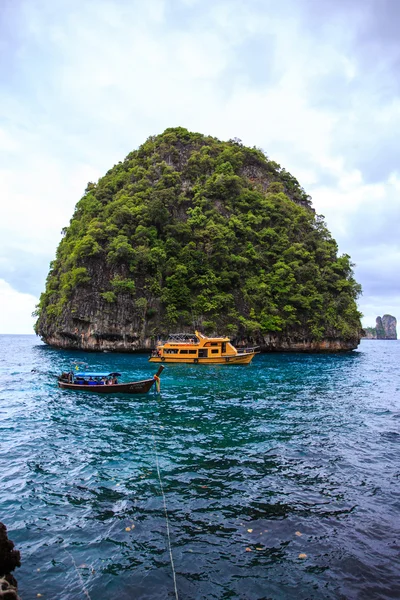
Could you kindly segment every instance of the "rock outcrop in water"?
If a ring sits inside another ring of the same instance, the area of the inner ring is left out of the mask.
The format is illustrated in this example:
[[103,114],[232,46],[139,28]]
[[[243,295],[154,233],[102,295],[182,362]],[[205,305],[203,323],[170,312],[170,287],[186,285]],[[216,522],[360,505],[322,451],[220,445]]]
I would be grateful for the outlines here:
[[17,582],[12,573],[16,567],[21,567],[20,558],[20,552],[14,549],[14,543],[8,538],[6,526],[0,522],[0,597],[9,600],[13,600],[18,598],[16,590],[17,586]]
[[376,319],[376,328],[369,327],[364,329],[363,337],[367,339],[395,340],[397,340],[397,321],[395,317],[391,315],[386,314],[381,318],[379,315]]
[[321,218],[315,215],[310,199],[295,178],[257,149],[244,147],[237,139],[225,142],[177,127],[152,138],[114,167],[97,184],[89,183],[58,248],[37,311],[36,332],[50,345],[72,349],[132,351],[149,349],[157,338],[172,332],[199,330],[259,344],[263,350],[335,351],[356,348],[361,334],[360,314],[355,303],[361,287],[354,281],[350,257],[337,255],[337,246]]

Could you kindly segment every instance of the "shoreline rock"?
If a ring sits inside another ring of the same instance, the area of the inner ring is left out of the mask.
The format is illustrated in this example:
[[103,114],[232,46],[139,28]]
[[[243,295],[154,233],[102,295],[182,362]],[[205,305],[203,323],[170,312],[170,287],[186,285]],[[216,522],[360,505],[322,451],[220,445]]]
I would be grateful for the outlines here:
[[[81,350],[91,352],[104,352],[139,353],[150,352],[155,346],[156,340],[152,338],[142,338],[138,336],[120,334],[104,335],[88,331],[81,335],[72,335],[68,332],[58,332],[46,337],[42,336],[42,340],[52,347],[70,350]],[[251,346],[257,345],[261,353],[282,352],[309,352],[313,353],[330,352],[346,352],[356,349],[361,339],[342,340],[335,338],[329,338],[318,341],[312,340],[295,332],[293,334],[277,335],[268,335],[261,337],[249,339],[240,339],[241,345]],[[232,337],[232,343],[236,346],[239,340]]]
[[7,600],[16,600],[19,598],[17,594],[17,582],[12,573],[16,567],[21,567],[20,556],[20,552],[14,548],[14,543],[8,538],[6,526],[0,522],[0,598]]

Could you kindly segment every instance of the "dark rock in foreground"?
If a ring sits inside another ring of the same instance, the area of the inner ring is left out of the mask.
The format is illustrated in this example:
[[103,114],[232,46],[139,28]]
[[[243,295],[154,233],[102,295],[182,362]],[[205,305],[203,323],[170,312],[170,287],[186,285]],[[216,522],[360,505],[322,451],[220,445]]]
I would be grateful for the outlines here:
[[17,582],[13,575],[11,574],[14,569],[21,566],[20,559],[20,552],[14,549],[14,543],[8,538],[6,525],[0,522],[0,574],[2,577],[0,580],[0,598],[9,600],[13,600],[18,598],[16,591],[17,586]]
[[8,580],[4,578],[0,578],[0,599],[3,600],[20,600],[20,597],[18,596],[16,587],[11,584]]

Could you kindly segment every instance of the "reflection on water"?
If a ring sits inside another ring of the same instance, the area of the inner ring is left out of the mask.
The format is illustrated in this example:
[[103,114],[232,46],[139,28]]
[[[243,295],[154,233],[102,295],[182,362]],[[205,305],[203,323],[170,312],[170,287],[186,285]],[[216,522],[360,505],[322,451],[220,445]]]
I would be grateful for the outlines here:
[[101,396],[58,390],[55,377],[74,359],[87,361],[94,370],[117,369],[129,379],[145,379],[155,371],[145,355],[68,353],[43,346],[32,336],[0,336],[0,374],[1,478],[0,495],[2,517],[22,555],[23,565],[16,573],[23,599],[38,597],[66,599],[119,600],[175,597],[163,501],[156,466],[157,453],[168,513],[173,557],[180,599],[274,599],[400,598],[398,559],[399,503],[400,343],[363,341],[358,351],[343,355],[259,354],[249,366],[170,365],[162,375],[160,396],[152,392],[143,396]]

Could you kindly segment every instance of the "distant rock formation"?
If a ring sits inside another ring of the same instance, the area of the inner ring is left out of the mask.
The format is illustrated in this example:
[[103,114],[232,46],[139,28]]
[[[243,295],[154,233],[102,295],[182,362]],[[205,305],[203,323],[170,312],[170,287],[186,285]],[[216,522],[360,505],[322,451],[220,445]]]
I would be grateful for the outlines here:
[[397,324],[397,321],[395,317],[391,315],[386,314],[382,317],[378,316],[376,319],[376,324],[375,328],[371,327],[364,328],[364,333],[363,338],[369,339],[392,340],[397,340],[397,332],[396,328]]
[[363,328],[362,337],[364,339],[377,339],[376,334],[376,328],[374,327],[365,327]]
[[[378,316],[376,320],[377,326],[377,339],[390,339],[397,340],[397,332],[396,328],[397,322],[395,317],[390,315],[385,314],[381,320]],[[382,328],[378,330],[378,320],[380,321],[379,326],[381,323]],[[382,337],[379,336],[382,335]]]

